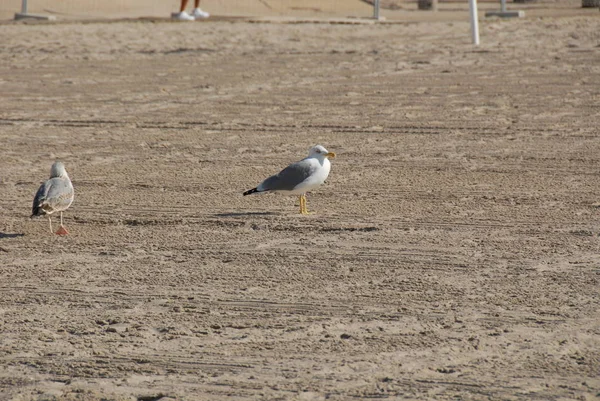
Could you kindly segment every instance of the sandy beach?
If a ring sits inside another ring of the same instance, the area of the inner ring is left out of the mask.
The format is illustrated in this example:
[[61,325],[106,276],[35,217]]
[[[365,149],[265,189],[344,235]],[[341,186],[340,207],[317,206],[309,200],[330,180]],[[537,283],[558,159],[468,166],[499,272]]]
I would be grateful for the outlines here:
[[[540,2],[536,15],[517,20],[481,20],[481,47],[470,44],[468,21],[443,14],[440,20],[387,23],[258,23],[221,19],[200,23],[173,23],[166,19],[95,22],[72,20],[49,23],[0,22],[0,366],[0,400],[331,400],[370,399],[501,400],[594,400],[600,392],[600,140],[600,11],[577,8],[577,1],[563,14]],[[244,197],[241,193],[305,154],[316,143],[337,153],[327,184],[308,196],[309,217],[298,214],[298,199],[274,194]],[[46,219],[30,219],[32,197],[55,159],[64,162],[75,187],[75,201],[64,216],[70,236],[50,235]]]

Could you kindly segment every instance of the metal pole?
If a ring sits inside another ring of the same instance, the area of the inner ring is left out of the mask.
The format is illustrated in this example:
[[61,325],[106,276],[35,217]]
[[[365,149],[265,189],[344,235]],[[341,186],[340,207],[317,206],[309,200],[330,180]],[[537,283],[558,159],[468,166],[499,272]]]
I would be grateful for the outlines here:
[[[374,13],[373,18],[377,20],[379,20],[380,2],[379,0],[374,0],[374,4],[373,2],[374,8]],[[25,1],[27,0],[23,0]]]
[[471,25],[471,29],[473,44],[478,45],[480,44],[479,37],[478,19],[477,8],[477,0],[469,0],[470,12]]
[[501,0],[501,12],[505,13],[507,11],[506,6],[506,0]]
[[19,13],[15,13],[15,20],[18,20],[27,18],[31,18],[39,20],[56,20],[56,16],[49,16],[38,14],[28,14],[28,0],[22,0],[22,5],[21,12]]

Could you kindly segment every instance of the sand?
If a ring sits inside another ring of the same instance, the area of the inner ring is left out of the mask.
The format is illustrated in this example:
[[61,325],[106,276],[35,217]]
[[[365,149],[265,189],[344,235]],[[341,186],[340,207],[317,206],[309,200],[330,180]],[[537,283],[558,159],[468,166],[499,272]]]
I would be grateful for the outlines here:
[[[575,16],[482,21],[482,47],[471,46],[467,21],[371,25],[125,22],[104,23],[0,24],[0,387],[0,399],[33,400],[229,400],[468,399],[476,400],[593,399],[600,393],[599,209],[600,205],[600,33],[598,13]],[[298,198],[273,195],[243,197],[241,193],[303,155],[317,142],[338,154],[327,183],[308,197],[309,216],[298,215]],[[64,217],[70,236],[51,236],[44,219],[29,219],[32,197],[55,159],[63,160],[76,188],[75,201]]]

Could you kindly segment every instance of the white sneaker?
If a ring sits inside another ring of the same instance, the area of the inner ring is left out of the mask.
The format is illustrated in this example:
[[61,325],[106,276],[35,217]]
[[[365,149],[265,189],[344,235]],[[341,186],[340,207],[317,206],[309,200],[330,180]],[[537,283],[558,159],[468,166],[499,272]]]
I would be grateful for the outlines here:
[[172,13],[171,16],[172,19],[174,19],[182,21],[193,21],[195,20],[194,16],[193,16],[189,14],[185,11],[177,13]]
[[195,8],[192,15],[197,19],[205,19],[210,17],[210,15],[209,13],[204,11],[199,8]]

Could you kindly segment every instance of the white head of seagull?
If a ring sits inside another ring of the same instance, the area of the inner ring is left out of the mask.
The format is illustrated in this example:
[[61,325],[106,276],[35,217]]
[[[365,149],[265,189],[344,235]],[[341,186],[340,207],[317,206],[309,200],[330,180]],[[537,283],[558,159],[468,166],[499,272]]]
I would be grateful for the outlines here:
[[323,161],[328,158],[335,158],[335,153],[331,152],[328,152],[326,148],[324,146],[320,145],[316,145],[309,150],[309,158],[314,157],[312,158],[317,158],[323,165]]
[[54,162],[51,168],[50,177],[51,178],[68,177],[65,167],[63,163],[59,161],[55,161],[57,162]]

